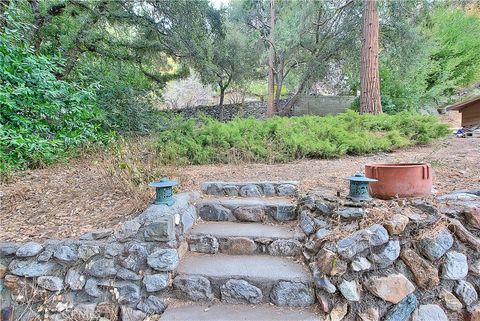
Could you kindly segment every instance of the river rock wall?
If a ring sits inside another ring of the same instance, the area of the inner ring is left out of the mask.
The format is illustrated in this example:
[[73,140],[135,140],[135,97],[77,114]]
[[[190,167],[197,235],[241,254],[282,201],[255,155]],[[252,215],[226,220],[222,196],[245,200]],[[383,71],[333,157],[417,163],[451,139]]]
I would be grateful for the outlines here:
[[436,198],[411,200],[377,201],[361,204],[349,202],[334,195],[320,194],[305,196],[299,215],[299,224],[309,239],[305,242],[304,257],[313,274],[316,287],[316,296],[320,306],[328,320],[397,321],[409,320],[416,321],[480,320],[480,306],[477,301],[480,288],[480,198],[472,191],[461,191]]
[[171,207],[163,205],[151,205],[135,219],[126,222],[113,230],[102,230],[85,234],[78,240],[50,240],[44,243],[30,242],[22,244],[8,243],[0,244],[0,296],[1,320],[91,320],[93,316],[116,320],[119,314],[123,320],[141,320],[148,315],[160,314],[166,309],[165,297],[172,282],[172,275],[186,249],[183,235],[194,223],[197,217],[195,208],[191,203],[199,197],[199,193],[184,193],[176,196],[176,203]]

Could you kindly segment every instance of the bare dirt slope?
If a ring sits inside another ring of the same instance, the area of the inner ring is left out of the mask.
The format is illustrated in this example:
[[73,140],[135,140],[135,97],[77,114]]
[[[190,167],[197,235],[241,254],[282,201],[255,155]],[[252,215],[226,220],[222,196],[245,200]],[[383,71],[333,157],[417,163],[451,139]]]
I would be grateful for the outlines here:
[[[44,169],[28,171],[16,174],[10,182],[0,184],[0,241],[76,237],[89,230],[111,227],[134,216],[146,206],[149,198],[154,194],[148,188],[133,190],[104,168],[104,164],[91,159],[82,159]],[[434,170],[434,185],[439,193],[466,188],[480,188],[480,139],[473,138],[465,139],[450,138],[437,141],[427,146],[419,146],[390,153],[354,157],[350,156],[331,160],[301,160],[286,164],[257,164],[192,166],[164,168],[164,172],[181,181],[180,190],[197,190],[202,182],[212,180],[248,181],[253,180],[298,180],[304,190],[313,190],[321,188],[327,188],[347,193],[347,183],[343,178],[361,170],[366,162],[430,162]]]

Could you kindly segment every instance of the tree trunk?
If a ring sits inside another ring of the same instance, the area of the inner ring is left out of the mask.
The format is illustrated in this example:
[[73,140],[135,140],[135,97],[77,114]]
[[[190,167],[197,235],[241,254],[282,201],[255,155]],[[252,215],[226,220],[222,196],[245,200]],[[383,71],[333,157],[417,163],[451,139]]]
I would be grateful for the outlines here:
[[360,113],[369,113],[378,114],[382,112],[380,90],[379,67],[379,20],[376,8],[376,0],[364,0],[363,17],[363,42],[361,56],[361,72],[360,76],[361,80],[360,109]]
[[274,107],[275,113],[278,113],[280,110],[280,106],[279,102],[280,100],[284,77],[284,61],[279,56],[278,58],[279,62],[277,65],[277,71],[275,74],[275,82],[276,86],[275,86]]
[[220,97],[219,106],[218,106],[220,109],[220,120],[223,121],[224,121],[224,103],[225,89],[227,88],[220,85]]
[[269,54],[268,71],[268,92],[267,109],[267,113],[266,115],[268,119],[273,116],[275,112],[274,91],[275,91],[274,82],[274,69],[275,57],[274,40],[275,18],[275,0],[270,0],[270,23],[269,42],[270,50]]

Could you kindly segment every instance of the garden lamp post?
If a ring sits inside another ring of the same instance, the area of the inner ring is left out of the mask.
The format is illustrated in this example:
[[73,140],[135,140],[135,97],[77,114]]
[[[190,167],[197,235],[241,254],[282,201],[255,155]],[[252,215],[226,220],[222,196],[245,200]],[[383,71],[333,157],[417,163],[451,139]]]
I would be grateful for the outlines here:
[[153,182],[149,184],[150,187],[154,187],[156,190],[156,195],[155,199],[154,204],[159,205],[163,204],[166,205],[170,206],[174,204],[175,200],[173,196],[173,186],[178,185],[178,181],[170,180],[166,177],[161,179],[157,182]]
[[368,187],[369,183],[378,181],[378,180],[365,177],[363,173],[359,172],[352,176],[345,178],[350,181],[349,195],[346,197],[349,199],[356,202],[368,201],[372,199],[369,194]]

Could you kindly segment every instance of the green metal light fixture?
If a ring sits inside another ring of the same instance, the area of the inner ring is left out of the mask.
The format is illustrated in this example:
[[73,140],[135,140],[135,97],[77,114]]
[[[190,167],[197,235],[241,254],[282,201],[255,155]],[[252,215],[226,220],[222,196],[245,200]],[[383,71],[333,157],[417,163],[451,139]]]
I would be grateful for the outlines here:
[[157,182],[153,182],[149,184],[150,187],[154,187],[156,190],[156,195],[155,199],[154,204],[159,205],[166,205],[170,206],[174,204],[175,200],[173,196],[173,186],[177,185],[178,181],[170,180],[166,177],[161,179]]
[[349,195],[346,197],[349,199],[356,202],[366,201],[370,201],[372,199],[369,193],[368,188],[369,183],[378,181],[378,180],[365,177],[363,173],[358,172],[353,176],[345,178],[350,181],[350,186]]

